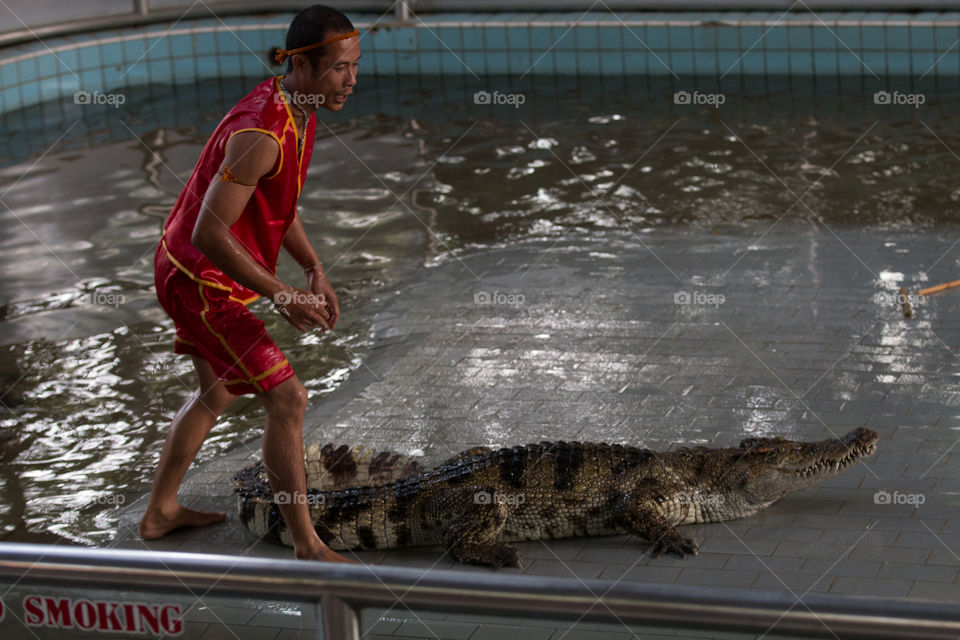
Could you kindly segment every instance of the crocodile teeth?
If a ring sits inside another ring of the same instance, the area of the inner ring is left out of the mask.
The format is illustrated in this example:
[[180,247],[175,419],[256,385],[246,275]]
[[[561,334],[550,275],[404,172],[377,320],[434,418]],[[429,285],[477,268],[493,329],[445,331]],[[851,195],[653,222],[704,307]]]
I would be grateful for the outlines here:
[[875,443],[865,447],[859,446],[848,452],[836,462],[822,460],[798,472],[802,477],[807,477],[827,469],[833,472],[837,472],[844,469],[851,464],[866,456],[870,455],[876,447]]

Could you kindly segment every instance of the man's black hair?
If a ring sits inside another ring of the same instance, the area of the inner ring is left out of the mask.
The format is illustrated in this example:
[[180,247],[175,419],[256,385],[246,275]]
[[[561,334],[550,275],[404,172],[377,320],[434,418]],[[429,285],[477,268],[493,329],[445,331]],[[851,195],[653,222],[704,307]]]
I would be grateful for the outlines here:
[[[334,35],[350,32],[356,30],[350,20],[341,12],[328,6],[318,4],[309,7],[299,12],[292,21],[286,34],[285,49],[290,50],[314,44]],[[326,52],[327,46],[306,51],[301,54],[306,56],[312,66],[316,68]],[[278,64],[273,57],[278,49],[274,48],[268,53],[271,64]],[[292,59],[287,57],[287,73],[292,72]]]

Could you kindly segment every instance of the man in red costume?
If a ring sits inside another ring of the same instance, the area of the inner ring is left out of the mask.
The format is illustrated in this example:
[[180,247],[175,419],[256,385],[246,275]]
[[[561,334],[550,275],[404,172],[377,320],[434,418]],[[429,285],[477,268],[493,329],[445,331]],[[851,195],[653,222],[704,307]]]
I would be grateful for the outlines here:
[[[298,13],[287,32],[286,48],[273,51],[277,63],[288,59],[287,74],[263,81],[225,116],[204,148],[195,169],[168,218],[154,259],[158,300],[176,324],[175,352],[192,356],[200,385],[175,416],[160,458],[148,506],[138,528],[143,539],[159,538],[177,527],[205,525],[225,520],[225,513],[192,510],[177,504],[177,493],[185,473],[216,420],[238,394],[256,393],[267,413],[262,452],[272,489],[288,496],[279,507],[293,537],[297,558],[347,561],[322,543],[310,520],[306,496],[302,427],[308,394],[285,357],[267,333],[263,324],[245,306],[261,295],[271,298],[280,313],[298,330],[334,328],[339,314],[337,299],[295,208],[312,153],[317,106],[339,112],[355,85],[360,50],[359,33],[342,13],[318,4]],[[281,246],[303,267],[307,286],[299,288],[281,282],[275,275],[277,257]]]

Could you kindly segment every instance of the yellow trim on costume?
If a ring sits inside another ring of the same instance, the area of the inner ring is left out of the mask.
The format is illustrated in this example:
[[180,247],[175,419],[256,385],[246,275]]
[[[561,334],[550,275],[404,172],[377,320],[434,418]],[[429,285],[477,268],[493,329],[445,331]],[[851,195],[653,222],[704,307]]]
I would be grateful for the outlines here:
[[256,391],[262,391],[261,387],[257,383],[252,374],[232,349],[221,334],[215,331],[207,319],[206,315],[209,310],[209,304],[204,294],[203,288],[204,284],[198,284],[199,294],[204,304],[204,308],[199,315],[210,333],[214,335],[220,342],[223,347],[234,360],[236,364],[245,374]]
[[285,358],[283,360],[264,372],[255,377],[251,380],[245,380],[241,378],[223,382],[226,385],[230,385],[242,383],[252,383],[257,382],[271,375],[282,368],[289,365],[289,361]]
[[[248,305],[260,297],[258,293],[246,300],[240,299],[232,295],[232,288],[217,282],[203,279],[197,276],[190,271],[171,254],[165,243],[165,239],[161,237],[161,244],[168,257],[172,263],[192,280],[202,285],[226,291],[231,292],[229,299],[244,305]],[[166,229],[162,232],[165,236]]]
[[[298,137],[294,118],[291,111],[287,99],[282,100],[288,116],[288,123],[293,131],[295,140],[298,141]],[[298,187],[298,197],[302,189],[301,176],[302,160],[306,145],[306,136],[303,147],[299,151],[297,175]],[[280,81],[285,75],[275,76],[275,83],[278,93],[280,90]],[[308,127],[309,116],[304,123],[304,129]],[[286,131],[288,125],[285,125],[283,131]]]
[[[305,151],[306,145],[306,133],[304,133],[304,144],[302,149],[300,149],[298,164],[297,178],[298,182],[298,199],[302,189],[302,167],[303,155]],[[308,122],[305,121],[304,126],[305,131],[308,126]],[[312,113],[310,117],[314,117]]]
[[253,379],[258,382],[263,379],[271,375],[285,366],[289,366],[289,362],[285,357],[282,361],[276,364],[265,372],[262,373]]
[[178,336],[175,336],[175,342],[180,342],[189,346],[191,346],[196,347],[197,345],[193,342],[189,340],[182,338]]
[[259,132],[270,136],[276,141],[279,147],[280,155],[280,162],[276,171],[269,176],[265,176],[264,179],[271,179],[277,176],[280,172],[282,168],[284,159],[282,142],[274,132],[260,128],[245,128],[234,131],[229,135],[225,144],[235,135],[242,132]]
[[222,284],[200,278],[191,272],[170,253],[168,248],[165,243],[165,239],[161,238],[161,243],[168,257],[175,266],[186,274],[193,280],[203,285],[226,291],[232,291],[232,288]]

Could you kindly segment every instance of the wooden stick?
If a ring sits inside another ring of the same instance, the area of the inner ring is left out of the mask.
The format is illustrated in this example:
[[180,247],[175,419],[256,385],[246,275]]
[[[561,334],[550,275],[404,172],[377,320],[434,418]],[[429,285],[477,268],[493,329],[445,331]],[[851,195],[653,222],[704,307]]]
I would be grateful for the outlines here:
[[951,282],[950,282],[934,286],[934,287],[927,288],[919,291],[919,295],[928,295],[934,293],[938,293],[945,290],[960,286],[960,280],[956,280]]
[[908,319],[912,317],[912,311],[907,290],[905,287],[900,287],[899,292],[899,296],[902,309],[904,317]]

